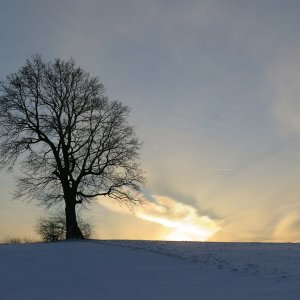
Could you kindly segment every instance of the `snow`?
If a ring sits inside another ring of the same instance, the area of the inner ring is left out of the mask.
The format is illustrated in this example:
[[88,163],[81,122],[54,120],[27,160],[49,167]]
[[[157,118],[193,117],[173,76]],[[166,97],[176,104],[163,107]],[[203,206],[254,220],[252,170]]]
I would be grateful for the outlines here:
[[24,300],[65,299],[122,299],[126,300],[169,299],[233,299],[300,299],[300,244],[234,243],[165,242],[157,241],[77,241],[42,244],[0,245],[0,300],[20,299]]
[[191,242],[170,242],[148,241],[135,241],[117,240],[115,241],[106,241],[107,244],[116,245],[130,248],[141,249],[174,257],[187,261],[199,263],[203,265],[208,265],[220,269],[235,271],[250,275],[259,275],[262,277],[275,279],[279,281],[286,278],[300,280],[300,244],[284,243],[286,244],[274,243],[233,243]]

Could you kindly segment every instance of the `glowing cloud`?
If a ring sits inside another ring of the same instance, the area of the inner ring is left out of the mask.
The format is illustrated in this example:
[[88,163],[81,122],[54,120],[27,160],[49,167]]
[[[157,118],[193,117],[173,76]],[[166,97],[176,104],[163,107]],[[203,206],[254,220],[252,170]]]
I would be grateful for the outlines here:
[[300,234],[299,236],[300,228],[300,214],[295,213],[286,216],[278,223],[273,233],[273,239],[276,241],[283,242],[287,242],[291,241],[298,242],[300,241]]
[[[159,224],[168,229],[169,232],[158,237],[158,239],[169,240],[180,240],[203,241],[207,240],[219,230],[219,225],[207,216],[200,216],[195,208],[189,205],[178,202],[168,197],[157,195],[153,197],[154,201],[145,200],[145,204],[141,207],[137,207],[134,212],[135,216],[141,219]],[[127,208],[121,206],[117,203],[106,199],[99,199],[98,203],[108,209],[115,212],[125,214],[131,213]]]

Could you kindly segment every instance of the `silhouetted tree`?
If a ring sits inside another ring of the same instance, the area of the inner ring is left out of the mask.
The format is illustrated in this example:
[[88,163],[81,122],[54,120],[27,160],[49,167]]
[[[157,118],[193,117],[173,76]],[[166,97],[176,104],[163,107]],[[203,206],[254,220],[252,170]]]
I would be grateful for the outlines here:
[[66,238],[82,239],[83,236],[77,224],[75,207],[79,204],[89,203],[98,196],[106,196],[124,202],[128,205],[132,205],[140,201],[137,195],[144,180],[142,172],[137,162],[140,145],[133,128],[127,121],[129,109],[118,101],[110,101],[104,94],[104,87],[97,77],[93,77],[75,64],[74,59],[66,60],[56,59],[51,62],[44,62],[39,55],[34,55],[18,72],[7,75],[6,80],[0,82],[0,144],[1,156],[0,160],[2,168],[11,169],[17,161],[21,163],[22,176],[18,177],[17,182],[16,197],[25,197],[31,199],[36,199],[48,207],[61,201],[65,201],[66,225],[67,229]]
[[[66,220],[64,214],[61,212],[57,212],[46,217],[42,217],[38,219],[37,223],[35,226],[35,231],[41,236],[43,241],[48,242],[53,242],[65,239],[66,235]],[[77,220],[78,226],[81,231],[84,238],[88,238],[91,236],[92,226],[90,221],[86,220],[81,217],[77,215]]]

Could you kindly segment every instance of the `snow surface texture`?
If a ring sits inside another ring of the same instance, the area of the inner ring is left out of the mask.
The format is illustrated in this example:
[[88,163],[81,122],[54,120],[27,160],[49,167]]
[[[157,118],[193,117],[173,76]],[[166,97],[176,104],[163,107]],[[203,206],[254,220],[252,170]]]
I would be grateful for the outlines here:
[[24,300],[67,299],[77,300],[88,299],[137,299],[142,300],[155,299],[206,299],[210,300],[222,299],[229,300],[239,299],[243,300],[252,299],[300,299],[300,286],[299,282],[300,266],[300,245],[296,244],[208,243],[137,241],[84,241],[80,242],[62,242],[46,244],[0,245],[0,300],[20,299]]
[[275,281],[285,280],[286,278],[300,280],[300,244],[295,244],[287,243],[283,244],[267,243],[222,243],[200,242],[171,242],[149,241],[140,241],[116,240],[114,241],[106,241],[107,244],[137,249],[140,249],[173,257],[192,262],[196,262],[203,265],[207,265],[218,268],[253,275],[258,275],[267,278],[277,279]]

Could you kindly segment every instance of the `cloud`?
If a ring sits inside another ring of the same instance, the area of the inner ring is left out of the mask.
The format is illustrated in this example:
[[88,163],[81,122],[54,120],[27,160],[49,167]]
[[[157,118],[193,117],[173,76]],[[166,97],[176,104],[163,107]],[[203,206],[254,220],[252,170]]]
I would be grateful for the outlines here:
[[[163,226],[161,234],[157,239],[170,240],[182,240],[203,241],[207,240],[217,232],[220,228],[219,223],[213,220],[208,216],[201,216],[193,206],[181,203],[171,198],[165,196],[155,195],[153,197],[153,201],[146,200],[144,205],[135,209],[133,214],[138,218],[147,221],[162,225]],[[114,212],[124,214],[129,214],[130,212],[126,207],[119,205],[119,204],[108,199],[103,198],[98,200],[98,203],[107,209]]]
[[273,239],[277,242],[290,242],[288,241],[299,242],[300,240],[300,233],[299,235],[300,229],[300,215],[299,213],[295,213],[293,214],[287,215],[282,218],[277,225],[273,233]]
[[300,103],[299,99],[300,89],[299,74],[300,76],[299,47],[293,50],[287,51],[284,56],[280,58],[270,72],[269,77],[270,88],[274,95],[273,112],[279,123],[282,127],[288,131],[294,130],[292,131],[300,132]]

